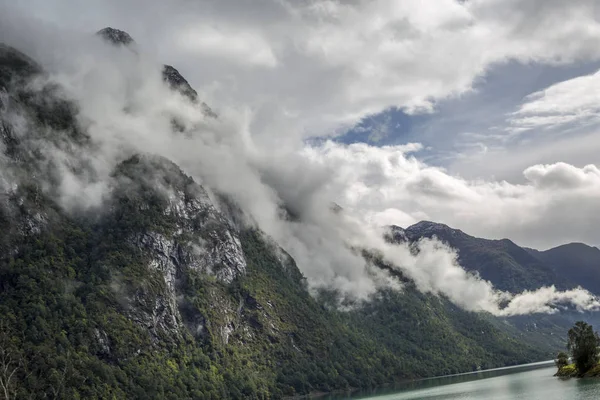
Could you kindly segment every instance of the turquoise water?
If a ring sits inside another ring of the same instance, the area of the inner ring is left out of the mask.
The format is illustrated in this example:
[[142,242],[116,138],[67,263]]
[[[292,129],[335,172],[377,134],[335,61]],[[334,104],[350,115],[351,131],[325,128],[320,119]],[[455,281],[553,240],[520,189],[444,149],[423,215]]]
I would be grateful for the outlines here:
[[369,393],[358,393],[351,396],[346,395],[328,396],[332,400],[350,399],[397,400],[477,400],[481,399],[504,400],[583,400],[600,399],[600,379],[576,379],[562,380],[553,376],[557,369],[551,364],[538,364],[492,370],[477,373],[437,378],[416,382],[393,388],[382,389]]

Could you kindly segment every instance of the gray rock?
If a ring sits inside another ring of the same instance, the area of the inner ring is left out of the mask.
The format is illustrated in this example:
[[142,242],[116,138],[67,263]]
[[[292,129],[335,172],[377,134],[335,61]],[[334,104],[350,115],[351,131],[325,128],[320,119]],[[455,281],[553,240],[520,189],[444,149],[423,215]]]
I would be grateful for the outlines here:
[[[137,156],[126,167],[123,173],[130,177],[140,176],[144,173],[149,182],[137,182],[144,187],[143,192],[151,186],[160,200],[163,217],[170,222],[168,231],[157,231],[152,229],[136,231],[128,240],[131,245],[141,250],[145,257],[150,276],[159,276],[165,287],[156,294],[144,286],[128,297],[128,312],[131,318],[150,331],[155,340],[164,332],[174,337],[181,335],[181,328],[185,326],[195,336],[203,336],[207,323],[205,316],[201,315],[186,301],[182,284],[190,273],[214,276],[217,281],[225,285],[232,283],[237,277],[246,273],[246,262],[236,228],[230,220],[214,206],[207,192],[188,178],[170,162],[153,156]],[[235,307],[226,302],[218,308],[223,312],[225,324],[214,327],[225,344],[235,328]],[[138,196],[127,180],[121,190],[128,191],[128,196]],[[143,213],[149,210],[149,205],[142,201],[138,210]],[[170,186],[164,187],[157,182],[168,182]]]
[[115,45],[121,45],[128,46],[135,42],[131,36],[127,32],[117,29],[111,27],[107,27],[98,31],[97,35],[101,36],[102,38]]
[[176,90],[189,99],[192,103],[199,103],[205,116],[216,118],[217,116],[207,104],[203,102],[199,102],[198,95],[185,78],[181,75],[177,69],[170,65],[164,65],[162,73],[164,81],[168,83],[172,90]]

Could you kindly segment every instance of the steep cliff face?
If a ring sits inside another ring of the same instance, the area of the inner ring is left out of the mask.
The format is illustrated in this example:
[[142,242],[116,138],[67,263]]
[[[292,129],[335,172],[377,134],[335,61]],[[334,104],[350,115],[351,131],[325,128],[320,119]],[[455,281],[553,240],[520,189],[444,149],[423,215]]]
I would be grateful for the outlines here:
[[[108,217],[110,229],[122,231],[123,241],[142,253],[145,266],[150,272],[156,272],[160,282],[160,290],[153,293],[146,287],[140,287],[128,296],[128,313],[136,322],[154,331],[154,337],[158,339],[158,331],[173,336],[180,336],[183,322],[197,335],[203,334],[206,317],[201,315],[194,316],[199,322],[184,320],[179,310],[179,303],[185,300],[186,283],[192,274],[214,277],[217,283],[228,285],[246,273],[246,263],[237,229],[228,218],[215,207],[205,189],[188,177],[173,163],[163,158],[149,155],[137,155],[121,163],[115,170],[114,178],[116,183],[111,196],[111,213]],[[235,306],[220,307],[223,314],[233,314]],[[218,330],[227,330],[225,326],[218,326]]]
[[[105,242],[104,234],[118,232],[119,240],[129,245],[128,251],[139,251],[145,267],[158,281],[127,288],[118,279],[113,285],[128,316],[140,326],[150,331],[156,344],[161,337],[182,338],[181,328],[187,323],[198,335],[205,331],[206,317],[192,312],[195,323],[182,318],[179,307],[183,297],[181,290],[190,272],[214,277],[225,286],[246,272],[246,265],[237,228],[214,205],[205,189],[197,184],[170,161],[150,155],[136,155],[115,166],[110,192],[104,195],[109,204],[104,204],[102,220],[89,228],[99,231],[96,241]],[[60,89],[49,85],[34,88],[26,83],[43,72],[37,64],[25,55],[7,46],[0,48],[0,136],[2,149],[0,180],[2,206],[0,213],[3,228],[0,234],[0,247],[5,254],[19,255],[19,242],[44,234],[46,229],[62,223],[68,211],[58,204],[61,168],[66,166],[56,163],[55,152],[68,157],[73,173],[93,175],[85,155],[93,146],[76,122],[76,106],[57,95]],[[107,28],[99,33],[109,41],[128,46],[134,41],[124,32]],[[237,313],[237,304],[220,308],[224,315]],[[228,322],[223,326],[213,323],[215,329],[225,332],[231,329]],[[105,348],[110,341],[102,340]]]

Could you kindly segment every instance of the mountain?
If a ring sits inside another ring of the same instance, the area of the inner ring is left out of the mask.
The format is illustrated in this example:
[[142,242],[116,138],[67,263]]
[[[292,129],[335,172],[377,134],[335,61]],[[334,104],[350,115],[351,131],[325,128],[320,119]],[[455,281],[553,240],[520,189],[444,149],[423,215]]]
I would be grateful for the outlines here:
[[533,255],[542,260],[548,265],[552,267],[554,271],[557,275],[574,283],[596,294],[600,295],[600,250],[596,247],[592,247],[582,243],[572,243],[563,245],[545,251],[529,250]]
[[[167,82],[172,89],[177,91],[194,103],[199,105],[205,115],[214,118],[218,115],[205,103],[200,101],[197,93],[180,73],[177,69],[170,65],[163,65],[162,76],[165,82]],[[121,30],[110,27],[106,27],[98,31],[96,34],[108,42],[116,46],[122,46],[130,49],[135,52],[135,42],[131,36],[126,32]]]
[[[0,362],[4,362],[0,377],[14,398],[146,398],[169,399],[194,398],[276,398],[313,392],[368,387],[405,379],[461,372],[547,359],[553,348],[524,341],[521,331],[487,315],[463,311],[442,296],[420,293],[411,281],[396,275],[404,284],[403,291],[382,290],[369,302],[344,310],[337,309],[335,293],[324,291],[318,295],[310,294],[305,279],[290,255],[256,226],[248,224],[236,202],[198,183],[170,159],[151,154],[124,153],[111,168],[102,207],[92,211],[64,205],[59,189],[63,175],[94,181],[97,174],[89,157],[95,145],[78,116],[78,104],[67,98],[56,84],[27,84],[45,72],[37,63],[17,50],[0,45]],[[437,232],[461,248],[469,269],[479,269],[506,288],[533,287],[547,279],[558,279],[553,269],[511,242],[478,240],[456,230],[427,223],[396,232],[398,240],[411,240]],[[174,68],[164,67],[170,88],[188,93],[189,84]],[[127,47],[133,43],[131,36],[111,28],[100,34]],[[506,279],[493,268],[497,266],[510,276]]]
[[[421,239],[436,237],[457,251],[459,264],[469,271],[479,274],[482,278],[491,282],[495,288],[515,293],[553,285],[562,290],[574,288],[580,286],[600,295],[600,274],[595,273],[600,267],[600,249],[582,244],[569,244],[544,251],[520,247],[509,239],[491,240],[474,237],[444,224],[427,221],[422,221],[406,228],[391,226],[391,240],[398,242],[415,242]],[[533,344],[545,343],[555,348],[562,348],[566,340],[566,333],[575,321],[584,319],[596,325],[600,324],[598,313],[590,312],[566,311],[552,315],[539,314],[490,319],[489,321],[500,329],[505,330]]]
[[107,27],[98,31],[97,34],[107,41],[115,45],[129,46],[135,43],[133,39],[127,32],[117,29],[111,27]]
[[521,247],[508,239],[492,240],[475,237],[443,224],[427,221],[422,221],[405,229],[397,226],[391,226],[392,240],[399,242],[414,242],[424,238],[435,237],[447,244],[458,252],[458,261],[466,270],[476,272],[484,279],[492,282],[496,288],[514,293],[535,289],[544,286],[553,285],[562,290],[579,286],[600,295],[600,249],[581,243],[570,243],[543,251]]
[[422,238],[429,238],[436,237],[458,251],[458,258],[460,265],[469,271],[477,272],[484,279],[492,282],[496,288],[514,293],[535,289],[553,283],[557,288],[564,289],[573,285],[563,276],[558,275],[552,267],[528,251],[508,239],[492,240],[477,238],[443,224],[426,221],[422,221],[405,229],[395,226],[391,227],[394,240],[401,242],[406,241],[413,242]]

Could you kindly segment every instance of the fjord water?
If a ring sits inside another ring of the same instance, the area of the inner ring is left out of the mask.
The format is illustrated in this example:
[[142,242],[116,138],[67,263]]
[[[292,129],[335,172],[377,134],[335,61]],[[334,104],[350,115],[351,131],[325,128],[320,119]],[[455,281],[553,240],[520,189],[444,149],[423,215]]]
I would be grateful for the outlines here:
[[336,400],[346,399],[379,400],[477,400],[485,399],[502,400],[557,400],[570,399],[583,400],[600,399],[600,379],[576,379],[562,380],[553,376],[557,369],[550,363],[537,363],[528,365],[491,370],[475,373],[436,378],[415,382],[394,388],[380,389],[370,394],[360,393],[351,396],[343,395],[331,396],[327,399]]

